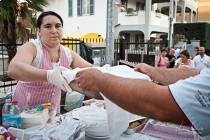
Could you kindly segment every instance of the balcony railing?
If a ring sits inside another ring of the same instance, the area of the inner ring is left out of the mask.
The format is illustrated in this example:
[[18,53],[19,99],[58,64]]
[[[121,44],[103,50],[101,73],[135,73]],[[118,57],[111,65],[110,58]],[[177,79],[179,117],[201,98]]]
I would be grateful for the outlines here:
[[[137,12],[132,15],[133,14],[129,14],[129,17],[126,12],[123,12],[119,13],[118,18],[118,24],[125,25],[144,25],[145,23],[145,11],[137,11]],[[163,14],[152,11],[151,14],[151,25],[153,25],[161,27],[168,28],[169,26],[169,17]]]

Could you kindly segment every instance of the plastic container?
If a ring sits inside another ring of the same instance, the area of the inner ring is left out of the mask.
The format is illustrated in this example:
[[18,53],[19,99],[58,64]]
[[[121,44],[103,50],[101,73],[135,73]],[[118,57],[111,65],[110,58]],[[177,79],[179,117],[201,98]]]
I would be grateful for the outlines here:
[[10,127],[14,127],[19,128],[21,127],[21,122],[22,122],[20,114],[20,112],[19,108],[17,104],[17,101],[12,101],[12,104],[10,110],[10,117],[9,121]]
[[11,99],[6,99],[2,109],[2,125],[6,128],[7,128],[11,125],[9,123],[10,121],[10,113],[11,103]]
[[1,94],[0,97],[0,124],[2,124],[2,109],[5,103],[6,99],[11,99],[12,97],[12,93],[8,93],[6,94]]

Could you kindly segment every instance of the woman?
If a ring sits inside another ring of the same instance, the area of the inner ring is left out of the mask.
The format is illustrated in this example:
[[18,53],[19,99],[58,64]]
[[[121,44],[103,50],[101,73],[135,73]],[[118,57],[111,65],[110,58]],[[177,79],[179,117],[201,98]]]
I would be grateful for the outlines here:
[[167,57],[166,58],[167,52],[168,51],[164,48],[162,48],[161,51],[161,55],[157,58],[155,63],[155,67],[167,68],[169,64],[169,61]]
[[13,99],[18,101],[18,105],[22,111],[24,109],[28,106],[33,106],[39,104],[50,102],[59,114],[59,107],[61,96],[61,89],[68,91],[70,87],[69,88],[68,84],[61,74],[62,70],[60,67],[70,68],[83,67],[88,67],[93,66],[83,59],[77,54],[75,52],[71,51],[60,44],[62,38],[63,30],[63,21],[61,17],[56,13],[52,11],[43,12],[38,18],[37,23],[38,39],[29,42],[18,48],[17,52],[10,64],[8,70],[8,75],[13,78],[19,80],[14,93]]
[[180,59],[178,59],[175,65],[175,68],[179,68],[184,66],[188,67],[192,67],[193,68],[194,67],[194,63],[193,60],[190,59],[190,55],[188,51],[186,50],[182,50],[180,53]]

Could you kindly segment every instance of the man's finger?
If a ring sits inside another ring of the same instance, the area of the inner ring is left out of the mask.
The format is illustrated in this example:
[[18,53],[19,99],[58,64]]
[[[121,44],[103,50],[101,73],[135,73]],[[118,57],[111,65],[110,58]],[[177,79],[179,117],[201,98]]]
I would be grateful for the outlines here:
[[82,74],[84,70],[80,70],[82,71],[79,71],[76,73],[76,77],[78,77]]
[[79,71],[77,74],[76,72],[76,77],[81,77],[79,76],[81,75]]

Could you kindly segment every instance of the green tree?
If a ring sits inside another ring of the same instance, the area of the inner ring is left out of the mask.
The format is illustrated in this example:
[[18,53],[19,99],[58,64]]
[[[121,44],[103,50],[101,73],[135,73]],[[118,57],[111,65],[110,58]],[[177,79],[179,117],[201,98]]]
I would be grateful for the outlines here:
[[32,30],[36,30],[35,29],[36,12],[40,12],[43,11],[43,7],[47,5],[47,1],[45,0],[0,0],[0,38],[2,43],[7,44],[5,47],[6,47],[8,53],[9,59],[9,61],[13,58],[16,52],[16,45],[14,45],[20,41],[26,41],[28,38],[28,30],[24,27],[23,22],[23,21],[27,21],[29,23]]

